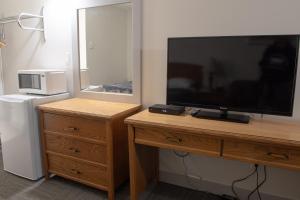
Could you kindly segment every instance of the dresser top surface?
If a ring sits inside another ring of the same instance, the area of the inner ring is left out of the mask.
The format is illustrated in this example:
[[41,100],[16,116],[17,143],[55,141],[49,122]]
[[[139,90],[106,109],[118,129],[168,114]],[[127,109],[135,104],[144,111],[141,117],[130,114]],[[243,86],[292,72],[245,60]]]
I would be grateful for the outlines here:
[[73,99],[68,99],[66,100],[49,103],[38,106],[40,110],[48,111],[61,112],[66,112],[74,114],[85,115],[96,117],[107,118],[111,118],[138,110],[142,106],[135,104],[109,102],[96,100],[77,98],[71,98]]
[[127,124],[131,124],[135,126],[148,126],[160,128],[167,128],[176,130],[181,131],[188,131],[198,133],[205,132],[205,133],[222,137],[226,137],[244,139],[248,139],[257,141],[268,142],[274,142],[282,144],[293,145],[300,146],[300,125],[299,121],[294,121],[266,119],[251,119],[249,124],[245,124],[203,119],[195,118],[190,115],[186,114],[179,116],[150,113],[147,109],[141,112],[130,117],[125,120]]

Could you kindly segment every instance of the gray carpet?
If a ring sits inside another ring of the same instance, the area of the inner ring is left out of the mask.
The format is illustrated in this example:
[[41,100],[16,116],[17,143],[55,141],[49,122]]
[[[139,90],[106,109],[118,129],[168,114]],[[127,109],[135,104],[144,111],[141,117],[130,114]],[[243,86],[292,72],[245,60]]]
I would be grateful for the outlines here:
[[[102,200],[107,199],[107,193],[94,189],[56,176],[47,181],[41,180],[36,182],[27,180],[4,171],[2,157],[0,148],[0,200]],[[214,195],[180,187],[164,183],[158,183],[148,195],[147,200],[222,200],[222,198]],[[121,200],[129,200],[129,184],[126,183],[119,188],[116,195],[116,199]]]

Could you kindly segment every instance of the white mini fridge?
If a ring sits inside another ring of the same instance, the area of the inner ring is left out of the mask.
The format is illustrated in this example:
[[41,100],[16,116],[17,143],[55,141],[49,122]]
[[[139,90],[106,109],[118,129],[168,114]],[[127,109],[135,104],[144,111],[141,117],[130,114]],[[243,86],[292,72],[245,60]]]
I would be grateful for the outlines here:
[[19,176],[32,180],[37,180],[43,176],[41,152],[39,132],[39,125],[38,114],[36,106],[46,103],[59,100],[67,99],[70,95],[66,93],[67,94],[62,94],[49,96],[31,95],[22,95],[18,94],[14,95],[8,95],[0,96],[0,131],[2,151],[4,170]]

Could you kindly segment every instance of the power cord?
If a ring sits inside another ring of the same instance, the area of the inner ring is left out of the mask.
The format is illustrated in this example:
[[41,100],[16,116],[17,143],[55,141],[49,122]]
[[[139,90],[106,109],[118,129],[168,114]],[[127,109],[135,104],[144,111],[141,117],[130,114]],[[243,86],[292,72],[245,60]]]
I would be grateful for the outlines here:
[[264,178],[262,182],[260,183],[259,184],[259,179],[258,170],[257,173],[256,188],[252,191],[250,192],[248,196],[248,200],[249,200],[254,193],[257,192],[259,199],[259,200],[263,199],[261,197],[260,191],[259,190],[266,181],[267,179],[267,170],[265,165],[264,167]]
[[[259,185],[259,174],[257,170],[256,176],[257,174],[256,179],[256,183],[257,193],[260,200],[261,200],[261,197],[258,185]],[[252,194],[247,195],[249,196],[248,199],[250,199],[251,195]]]
[[185,176],[188,177],[188,173],[187,175],[188,170],[187,166],[185,162],[185,158],[191,154],[187,152],[183,153],[180,153],[176,151],[173,151],[176,156],[182,159],[182,164],[183,162]]
[[191,154],[187,152],[183,153],[180,153],[176,151],[173,151],[174,154],[178,157],[182,159],[182,161],[184,168],[184,175],[188,184],[193,188],[196,190],[200,189],[198,188],[199,187],[194,185],[196,184],[193,184],[190,180],[190,178],[188,174],[188,166],[187,166],[185,158],[189,156]]
[[260,190],[259,190],[265,183],[267,179],[267,170],[265,165],[264,168],[264,177],[263,181],[259,183],[259,179],[258,164],[255,164],[254,167],[255,167],[253,171],[250,174],[243,178],[233,181],[231,187],[233,193],[238,200],[240,200],[240,198],[238,196],[237,192],[236,192],[234,187],[236,183],[242,182],[248,179],[255,174],[256,174],[256,187],[248,194],[247,199],[250,200],[251,196],[256,192],[257,192],[259,199],[259,200],[263,199],[261,197]]
[[185,177],[188,177],[188,173],[187,175],[188,170],[187,166],[185,162],[185,158],[191,154],[187,152],[183,153],[182,154],[176,151],[173,151],[176,156],[182,159],[182,162],[184,167],[184,171]]
[[183,153],[182,154],[176,151],[173,151],[174,153],[177,157],[184,158],[190,155],[191,154],[187,152]]
[[253,175],[256,173],[257,173],[258,167],[258,165],[255,165],[255,167],[253,171],[248,175],[247,176],[240,179],[235,180],[232,182],[231,189],[233,193],[238,200],[240,200],[239,196],[238,196],[237,192],[236,192],[234,187],[236,186],[234,185],[240,182],[242,182],[248,179]]
[[[264,178],[259,184],[259,170],[258,172],[259,165],[257,164],[254,165],[254,170],[248,175],[245,177],[233,181],[231,187],[233,193],[238,200],[240,200],[240,199],[236,191],[235,190],[235,185],[240,182],[242,182],[248,179],[255,174],[256,174],[256,187],[248,194],[247,199],[248,200],[250,200],[251,197],[256,191],[260,200],[262,200],[261,196],[260,191],[259,189],[264,185],[267,180],[267,170],[265,165],[264,168]],[[181,158],[183,163],[185,176],[189,182],[188,171],[187,164],[186,166],[185,158],[191,154],[187,152],[183,153],[180,153],[176,151],[173,151],[176,156],[180,158]]]

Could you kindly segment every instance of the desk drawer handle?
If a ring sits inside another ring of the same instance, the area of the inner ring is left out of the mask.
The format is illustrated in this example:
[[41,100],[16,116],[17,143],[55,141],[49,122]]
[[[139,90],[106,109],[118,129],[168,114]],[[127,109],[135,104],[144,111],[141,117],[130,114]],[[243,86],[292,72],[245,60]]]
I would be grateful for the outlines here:
[[181,138],[173,137],[166,137],[166,141],[167,140],[170,142],[179,144],[182,143],[183,140]]
[[73,169],[71,169],[71,171],[73,174],[80,175],[82,173],[80,171]]
[[73,147],[70,148],[68,149],[74,153],[80,153],[80,150],[76,148],[71,148]]
[[289,160],[289,156],[286,154],[281,154],[269,152],[267,155],[271,157],[276,159]]
[[80,129],[76,127],[68,127],[63,129],[64,131],[73,132],[81,130]]

